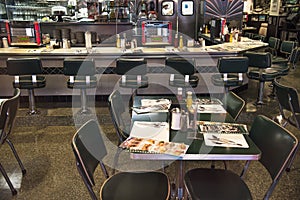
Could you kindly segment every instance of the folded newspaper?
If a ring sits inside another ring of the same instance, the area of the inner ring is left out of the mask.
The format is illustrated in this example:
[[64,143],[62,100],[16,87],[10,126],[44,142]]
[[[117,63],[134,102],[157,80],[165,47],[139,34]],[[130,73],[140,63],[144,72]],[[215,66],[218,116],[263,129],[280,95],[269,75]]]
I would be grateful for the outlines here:
[[130,152],[143,153],[144,153],[165,154],[182,157],[186,152],[189,146],[183,143],[168,142],[150,139],[133,137],[129,137],[121,144],[120,145],[121,148],[129,150]]

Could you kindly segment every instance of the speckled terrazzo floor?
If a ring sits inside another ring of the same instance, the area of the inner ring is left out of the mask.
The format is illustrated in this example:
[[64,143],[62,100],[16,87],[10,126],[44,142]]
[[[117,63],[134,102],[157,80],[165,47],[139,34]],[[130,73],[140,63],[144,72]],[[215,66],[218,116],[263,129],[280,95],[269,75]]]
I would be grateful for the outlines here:
[[[42,102],[37,103],[40,113],[38,116],[30,116],[26,115],[26,103],[22,102],[11,138],[27,170],[27,174],[22,177],[21,172],[7,144],[1,145],[0,157],[0,161],[6,170],[18,191],[17,196],[12,196],[1,174],[0,177],[0,200],[72,200],[76,199],[81,200],[90,199],[89,195],[76,169],[73,155],[70,144],[72,137],[76,130],[76,126],[89,118],[96,118],[102,126],[102,129],[112,143],[116,144],[116,138],[105,100],[96,105],[96,115],[89,115],[85,117],[73,116],[73,112],[70,102],[54,102],[50,104]],[[258,108],[254,112],[252,104],[255,100],[257,91],[257,83],[250,80],[248,89],[238,93],[247,101],[247,106],[239,118],[239,122],[250,124],[257,114],[263,114],[269,117],[275,117],[278,113],[278,107],[275,99],[269,99],[266,95],[270,92],[271,88],[266,85],[266,91],[265,95],[266,105]],[[290,172],[284,174],[273,193],[271,199],[282,200],[294,200],[299,199],[300,191],[300,155],[299,151]],[[254,198],[258,200],[263,198],[263,195],[269,185],[271,180],[268,176],[266,170],[257,162],[252,162],[245,178],[246,182],[249,186]],[[289,75],[281,80],[295,87],[300,91],[300,66],[296,70],[292,70]],[[240,173],[244,163],[240,161],[229,161],[228,168],[238,173]],[[211,162],[204,162],[186,162],[186,169],[197,167],[209,167]],[[97,170],[95,191],[99,193],[100,186],[104,179],[101,175],[100,170]],[[173,162],[166,170],[170,177],[173,182],[175,175],[175,165]],[[296,137],[300,139],[300,131],[288,124],[287,129],[294,133]],[[216,162],[217,167],[222,167],[222,162]]]

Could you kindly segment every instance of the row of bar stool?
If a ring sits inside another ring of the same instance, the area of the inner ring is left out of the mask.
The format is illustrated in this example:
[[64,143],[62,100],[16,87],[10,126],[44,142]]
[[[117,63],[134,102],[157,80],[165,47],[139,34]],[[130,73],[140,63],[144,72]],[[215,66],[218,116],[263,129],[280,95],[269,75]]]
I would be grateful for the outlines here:
[[[7,63],[7,71],[8,75],[14,76],[13,87],[21,89],[27,89],[29,98],[29,115],[37,114],[38,112],[36,109],[35,100],[34,89],[43,88],[46,86],[46,80],[45,76],[39,75],[43,73],[42,68],[42,61],[38,58],[8,58]],[[81,113],[88,113],[87,104],[86,89],[91,88],[96,88],[97,84],[97,80],[95,74],[95,65],[93,59],[65,59],[63,69],[64,74],[70,77],[67,82],[67,87],[71,89],[80,89],[81,97]]]
[[[42,63],[39,58],[9,58],[7,61],[7,67],[8,75],[14,76],[13,86],[14,88],[27,89],[29,97],[29,114],[36,114],[38,113],[36,109],[34,90],[40,88],[44,88],[46,85],[46,78],[43,76]],[[63,63],[63,74],[70,77],[67,81],[67,87],[71,89],[80,89],[81,99],[81,108],[80,113],[89,113],[89,109],[87,107],[87,100],[86,89],[97,88],[97,81],[95,69],[95,63],[93,59],[66,58]],[[116,60],[116,67],[114,71],[117,74],[122,76],[119,82],[120,87],[130,88],[134,89],[133,94],[136,94],[137,88],[144,88],[148,87],[147,68],[147,64],[145,58],[121,58]],[[170,86],[186,88],[189,87],[196,87],[198,84],[199,78],[194,75],[195,71],[195,64],[193,59],[187,59],[180,57],[171,57],[166,59],[167,73],[170,73],[170,77],[169,82]]]

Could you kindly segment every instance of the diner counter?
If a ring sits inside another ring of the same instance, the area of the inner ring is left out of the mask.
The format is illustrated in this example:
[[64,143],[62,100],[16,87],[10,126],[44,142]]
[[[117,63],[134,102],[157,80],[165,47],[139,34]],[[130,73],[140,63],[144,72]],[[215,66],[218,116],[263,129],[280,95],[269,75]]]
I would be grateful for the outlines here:
[[[124,56],[140,58],[141,57],[145,58],[147,62],[149,77],[154,77],[153,82],[158,82],[164,84],[169,84],[165,81],[169,79],[162,74],[164,69],[164,62],[167,57],[178,56],[195,59],[197,74],[200,78],[201,82],[195,90],[198,93],[207,93],[208,91],[202,89],[211,87],[210,76],[217,71],[216,63],[218,58],[226,56],[236,56],[241,55],[245,51],[264,47],[268,44],[262,42],[243,38],[243,42],[231,43],[225,43],[211,46],[201,47],[185,47],[182,49],[175,48],[171,46],[167,46],[163,48],[155,47],[138,47],[134,49],[128,49],[124,50],[114,47],[94,47],[88,51],[85,47],[74,47],[67,49],[52,49],[48,47],[32,48],[9,47],[9,48],[0,48],[0,86],[1,96],[9,96],[12,92],[12,85],[13,77],[7,75],[6,64],[7,58],[12,57],[16,58],[25,57],[38,57],[42,60],[43,72],[47,79],[46,87],[35,91],[36,96],[49,96],[72,95],[74,92],[66,87],[66,81],[68,77],[64,76],[63,71],[63,60],[68,57],[94,58],[95,62],[98,83],[97,94],[104,95],[110,94],[115,87],[117,82],[120,77],[114,73],[115,61],[119,57]],[[164,91],[157,90],[157,87],[151,90],[154,93],[158,91],[163,94]],[[217,93],[223,92],[220,87],[213,91]],[[245,84],[247,83],[247,79],[245,79]]]
[[183,47],[182,49],[171,46],[161,47],[138,47],[134,49],[128,49],[124,50],[120,48],[112,47],[101,46],[97,47],[93,47],[91,50],[87,51],[87,49],[83,47],[74,47],[67,49],[59,48],[61,49],[52,49],[48,47],[32,48],[22,48],[18,47],[0,48],[0,56],[74,56],[83,55],[108,56],[124,56],[122,55],[138,56],[142,55],[149,56],[163,55],[165,56],[177,54],[184,55],[190,57],[201,55],[206,55],[208,54],[212,56],[229,55],[234,55],[242,53],[248,50],[252,50],[258,48],[266,46],[268,44],[259,41],[243,38],[242,42],[224,43],[220,44],[211,46],[199,47]]

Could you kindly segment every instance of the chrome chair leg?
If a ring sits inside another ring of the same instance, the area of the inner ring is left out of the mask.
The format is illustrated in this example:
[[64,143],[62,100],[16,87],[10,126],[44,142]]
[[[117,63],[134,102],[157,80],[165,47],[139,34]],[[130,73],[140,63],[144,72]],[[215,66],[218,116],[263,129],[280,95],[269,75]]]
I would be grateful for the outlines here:
[[292,165],[295,158],[300,145],[300,144],[299,142],[296,148],[293,153],[292,157],[290,159],[286,168],[286,171],[289,172],[290,172],[291,168]]
[[36,111],[35,101],[34,90],[32,89],[28,89],[29,101],[29,114],[31,115],[38,114],[37,109]]
[[6,141],[10,147],[13,152],[14,155],[22,171],[23,176],[24,175],[26,174],[26,170],[18,154],[17,153],[17,152],[12,142],[8,139],[6,139]]
[[90,111],[87,107],[87,96],[86,91],[85,89],[81,89],[80,91],[81,95],[81,108],[80,113],[82,114],[86,114],[90,113]]
[[6,181],[12,193],[12,195],[16,195],[17,193],[17,191],[14,187],[9,178],[2,165],[1,164],[0,162],[0,170]]

